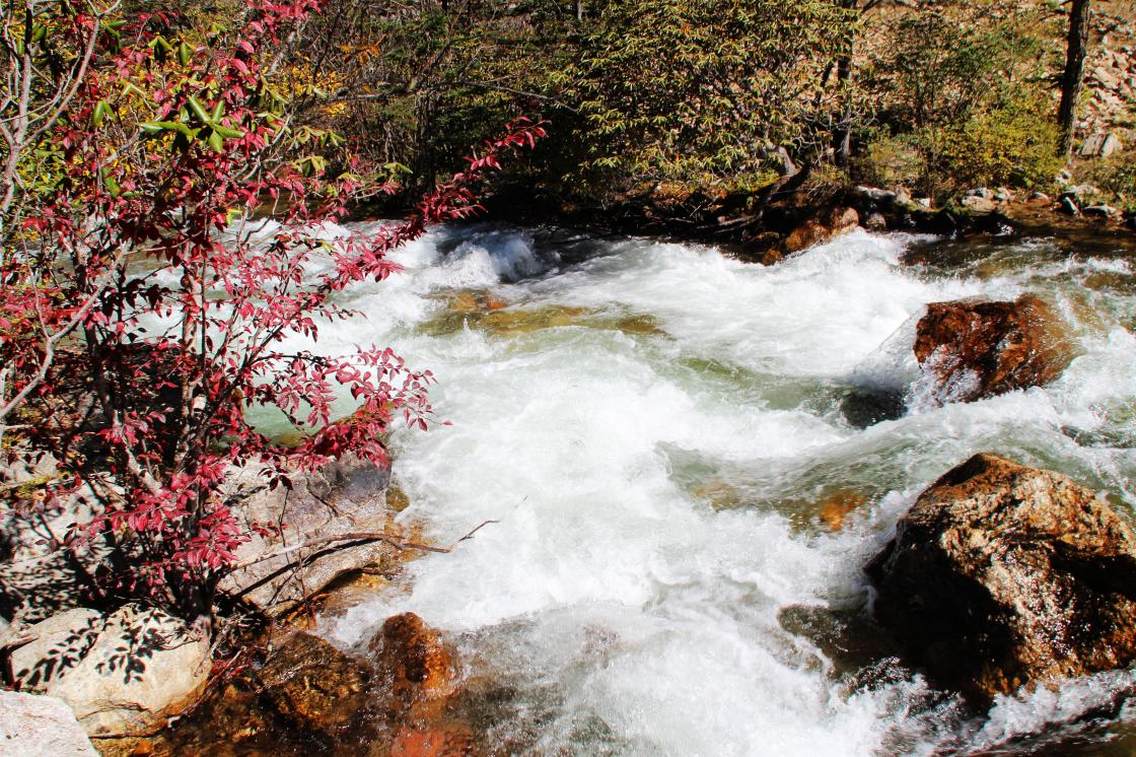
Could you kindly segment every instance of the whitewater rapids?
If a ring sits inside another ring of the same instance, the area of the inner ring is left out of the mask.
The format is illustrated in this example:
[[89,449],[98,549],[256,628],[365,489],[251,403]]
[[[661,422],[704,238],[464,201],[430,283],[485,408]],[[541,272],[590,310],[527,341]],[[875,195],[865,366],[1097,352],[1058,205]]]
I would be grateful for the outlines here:
[[[1109,702],[1136,681],[1136,675],[1119,671],[1000,701],[985,719],[969,716],[959,702],[901,665],[865,619],[870,593],[860,569],[889,539],[896,521],[928,483],[975,452],[988,451],[1064,472],[1131,512],[1136,500],[1136,270],[1123,256],[1072,256],[1047,239],[995,246],[946,265],[904,265],[904,252],[932,240],[859,231],[770,268],[739,262],[712,248],[637,240],[595,241],[555,232],[475,227],[437,230],[393,256],[406,269],[386,282],[352,289],[346,300],[365,317],[324,327],[319,350],[346,353],[354,343],[392,345],[416,368],[429,368],[440,378],[432,399],[449,426],[394,435],[394,477],[413,503],[400,518],[427,523],[432,539],[447,545],[482,521],[495,520],[451,553],[415,559],[397,585],[340,616],[322,619],[322,633],[346,646],[367,638],[392,614],[411,610],[457,639],[471,690],[484,690],[483,725],[505,752],[660,755],[842,755],[962,753],[1037,754],[1057,743],[1062,754],[1136,749],[1136,712],[1084,725],[1061,725]],[[1009,299],[1034,291],[1055,302],[1078,336],[1080,355],[1056,383],[971,404],[937,407],[926,400],[911,352],[915,324],[927,303],[974,296]],[[451,310],[461,293],[473,293],[503,313],[545,317],[541,327],[493,329]],[[906,414],[863,428],[844,411],[850,396],[867,392],[905,397]],[[867,500],[835,531],[822,521],[819,502],[848,490]]]

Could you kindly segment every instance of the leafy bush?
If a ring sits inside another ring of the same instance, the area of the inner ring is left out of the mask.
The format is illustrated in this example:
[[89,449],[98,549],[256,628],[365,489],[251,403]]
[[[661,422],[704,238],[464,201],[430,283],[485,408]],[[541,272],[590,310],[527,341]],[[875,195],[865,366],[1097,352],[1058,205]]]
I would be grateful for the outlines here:
[[1111,201],[1129,210],[1136,210],[1136,148],[1130,147],[1105,159],[1092,163],[1086,177],[1090,183],[1110,196]]
[[[90,601],[114,605],[141,596],[187,618],[212,615],[218,582],[234,567],[235,551],[251,534],[226,487],[235,468],[251,467],[264,486],[288,486],[295,471],[311,471],[346,452],[377,464],[387,461],[382,436],[397,416],[424,430],[433,416],[427,392],[431,374],[409,370],[392,350],[371,345],[348,355],[324,356],[284,340],[314,341],[321,323],[349,317],[336,295],[355,282],[383,279],[398,268],[386,254],[435,223],[465,218],[477,209],[471,187],[514,149],[531,147],[544,129],[520,121],[470,159],[466,168],[426,196],[407,219],[377,234],[325,240],[323,225],[343,220],[352,200],[393,189],[349,155],[342,158],[353,170],[329,171],[325,157],[281,150],[320,141],[309,128],[292,129],[288,102],[271,87],[271,51],[321,5],[315,0],[249,0],[229,30],[202,37],[180,34],[177,13],[142,14],[121,23],[91,17],[67,3],[43,4],[55,12],[29,18],[27,56],[7,37],[0,49],[15,80],[49,75],[47,39],[77,56],[61,94],[46,82],[0,97],[0,116],[23,122],[46,112],[36,131],[0,132],[9,156],[57,151],[59,177],[27,189],[6,160],[0,183],[0,433],[13,443],[4,448],[6,463],[30,463],[50,454],[60,473],[33,503],[18,500],[20,488],[0,487],[0,503],[43,526],[43,539],[87,567],[80,555],[105,555],[86,577]],[[280,412],[304,437],[296,446],[277,443],[256,431],[246,413],[257,406]],[[81,493],[92,512],[64,533],[52,531],[45,520]],[[347,419],[332,418],[337,393],[348,393],[361,407]],[[263,201],[275,206],[271,223],[252,217]],[[21,413],[35,422],[12,424]]]
[[899,15],[887,32],[888,43],[879,51],[866,71],[866,88],[876,93],[881,105],[881,117],[889,129],[870,140],[859,169],[867,176],[889,184],[902,183],[940,197],[975,185],[1039,186],[1060,168],[1055,158],[1057,134],[1053,122],[1045,53],[1046,17],[1033,8],[991,0],[966,6],[946,3]]
[[596,24],[581,37],[579,61],[561,76],[566,96],[586,118],[580,137],[588,148],[587,163],[600,174],[642,179],[682,181],[707,175],[719,178],[761,174],[778,165],[778,147],[798,156],[822,151],[830,139],[823,115],[832,110],[820,87],[825,66],[842,48],[850,15],[835,3],[818,0],[639,0],[627,2],[605,1]]

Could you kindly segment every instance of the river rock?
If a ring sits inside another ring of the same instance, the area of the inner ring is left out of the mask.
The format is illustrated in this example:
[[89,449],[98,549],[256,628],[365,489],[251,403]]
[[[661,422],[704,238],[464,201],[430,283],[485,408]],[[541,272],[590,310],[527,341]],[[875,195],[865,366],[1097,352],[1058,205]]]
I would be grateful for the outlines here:
[[368,649],[374,655],[381,679],[391,695],[389,716],[403,720],[408,716],[419,719],[432,716],[455,691],[458,671],[454,655],[438,631],[427,625],[422,618],[412,612],[387,618],[379,632],[369,643]]
[[1056,379],[1072,360],[1074,353],[1068,327],[1047,303],[1035,296],[1027,294],[1012,302],[960,301],[931,304],[918,324],[914,352],[926,375],[936,384],[932,395],[939,401],[971,401],[1018,389],[1042,385]]
[[926,668],[936,683],[962,691],[974,704],[987,705],[995,695],[1014,692],[1022,685],[1124,667],[1136,658],[1136,533],[1102,498],[1063,475],[1028,467],[991,454],[979,454],[948,473],[926,490],[898,524],[895,538],[865,569],[878,592],[874,614],[900,640],[913,662]]
[[258,675],[261,692],[286,719],[303,730],[312,731],[334,740],[361,722],[368,711],[368,690],[375,677],[374,671],[368,664],[349,655],[316,636],[298,631],[286,637],[269,656]]
[[193,633],[180,621],[158,610],[129,605],[108,616],[92,616],[90,611],[76,610],[26,629],[23,633],[35,641],[12,652],[14,673],[40,691],[63,700],[71,709],[89,735],[133,734],[149,730],[196,701],[208,678],[211,666],[209,641]]
[[1106,204],[1098,204],[1096,205],[1087,206],[1082,209],[1082,213],[1086,216],[1107,219],[1112,217],[1118,215],[1118,211],[1114,208]]
[[806,221],[789,234],[785,242],[785,250],[790,253],[798,252],[830,240],[851,231],[857,227],[860,219],[857,211],[851,208],[835,207],[821,219],[811,219]]
[[97,757],[98,754],[67,704],[58,698],[0,690],[0,754],[28,757]]
[[997,208],[997,204],[993,198],[989,198],[982,196],[975,195],[964,197],[961,202],[962,206],[975,213],[993,213]]
[[[341,460],[334,461],[315,474],[299,477],[291,489],[262,490],[243,500],[237,517],[249,525],[268,526],[268,533],[253,532],[251,540],[236,551],[237,563],[245,565],[222,580],[220,590],[250,603],[269,616],[279,616],[344,575],[378,564],[391,548],[379,542],[362,543],[344,548],[350,541],[335,542],[327,541],[342,534],[386,532],[389,521],[385,494],[389,479],[389,467],[380,467],[349,454]],[[261,482],[257,470],[251,469],[235,475],[234,487],[254,487]]]

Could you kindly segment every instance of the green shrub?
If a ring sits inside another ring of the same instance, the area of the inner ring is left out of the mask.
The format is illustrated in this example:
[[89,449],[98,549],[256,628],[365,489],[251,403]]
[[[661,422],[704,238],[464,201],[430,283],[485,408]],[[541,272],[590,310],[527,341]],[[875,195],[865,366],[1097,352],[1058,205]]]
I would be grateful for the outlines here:
[[1128,210],[1136,210],[1136,148],[1130,147],[1104,160],[1094,162],[1087,174],[1088,182],[1097,187],[1109,197],[1110,201]]
[[958,127],[945,133],[942,167],[959,188],[982,186],[1011,186],[1031,189],[1047,185],[1061,168],[1063,161],[1057,157],[1058,130],[1054,119],[1039,116],[1048,112],[1043,93],[1027,93],[987,110],[975,113]]

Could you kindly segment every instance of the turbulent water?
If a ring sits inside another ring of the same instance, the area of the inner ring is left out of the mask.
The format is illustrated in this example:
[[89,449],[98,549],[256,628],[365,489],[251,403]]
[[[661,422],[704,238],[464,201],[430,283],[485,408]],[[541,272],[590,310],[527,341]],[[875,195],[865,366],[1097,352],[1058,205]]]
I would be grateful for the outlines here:
[[[900,664],[866,612],[871,596],[860,568],[879,550],[923,487],[974,452],[990,451],[1067,473],[1130,510],[1136,505],[1136,272],[1124,255],[1075,254],[1046,239],[980,248],[943,246],[924,238],[855,233],[771,268],[739,262],[712,248],[634,240],[590,241],[558,232],[477,228],[437,231],[395,254],[406,270],[382,284],[357,288],[348,299],[367,317],[325,329],[319,349],[345,352],[354,343],[389,344],[440,378],[432,398],[449,426],[395,435],[395,477],[413,504],[399,517],[426,522],[435,541],[448,544],[485,520],[496,520],[452,552],[416,559],[396,586],[322,625],[327,636],[348,645],[369,637],[387,615],[410,610],[457,638],[478,725],[504,752],[709,755],[1034,754],[1130,754],[1136,747],[1136,712],[1116,703],[1136,674],[1111,673],[1000,701],[980,718]],[[911,356],[915,324],[927,303],[976,295],[1010,299],[1029,290],[1054,301],[1079,335],[1080,355],[1055,384],[970,404],[935,406]],[[937,265],[904,263],[904,255],[922,248]]]

